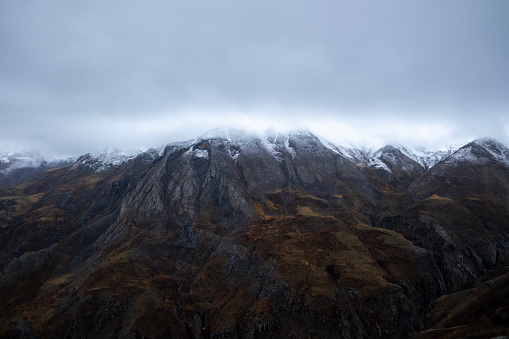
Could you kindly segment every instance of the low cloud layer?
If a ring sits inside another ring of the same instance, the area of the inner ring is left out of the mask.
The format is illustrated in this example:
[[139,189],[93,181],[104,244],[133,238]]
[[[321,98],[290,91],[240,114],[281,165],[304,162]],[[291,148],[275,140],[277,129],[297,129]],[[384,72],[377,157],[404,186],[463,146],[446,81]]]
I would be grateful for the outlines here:
[[508,2],[504,0],[484,2],[468,0],[410,2],[406,1],[282,1],[231,1],[170,3],[159,1],[90,1],[81,4],[50,0],[42,2],[1,2],[0,7],[0,115],[0,149],[16,147],[75,154],[106,146],[144,148],[195,137],[218,125],[262,128],[274,125],[284,128],[305,126],[333,141],[377,143],[405,142],[418,143],[451,143],[489,135],[509,144],[509,85]]

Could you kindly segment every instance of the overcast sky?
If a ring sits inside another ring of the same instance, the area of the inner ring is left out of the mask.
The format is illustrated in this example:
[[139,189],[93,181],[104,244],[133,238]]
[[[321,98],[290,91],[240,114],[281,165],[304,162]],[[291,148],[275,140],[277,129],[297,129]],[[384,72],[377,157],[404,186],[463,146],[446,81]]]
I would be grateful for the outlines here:
[[509,1],[503,0],[299,1],[238,0],[194,1],[56,1],[0,1],[0,150],[27,148],[78,155],[106,146],[126,148],[160,146],[169,142],[193,138],[218,125],[291,128],[305,126],[334,142],[399,143],[451,143],[490,135],[509,145]]

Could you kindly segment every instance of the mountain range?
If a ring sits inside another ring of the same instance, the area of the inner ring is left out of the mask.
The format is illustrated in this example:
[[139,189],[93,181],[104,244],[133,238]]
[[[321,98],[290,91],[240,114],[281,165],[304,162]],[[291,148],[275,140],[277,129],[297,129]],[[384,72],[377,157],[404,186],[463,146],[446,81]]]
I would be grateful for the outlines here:
[[509,334],[509,148],[491,138],[478,139],[461,146],[432,151],[389,145],[376,150],[334,145],[304,129],[281,134],[270,130],[261,135],[222,127],[191,141],[169,144],[165,148],[131,153],[109,150],[56,161],[41,160],[26,166],[16,154],[0,156],[0,338],[93,338],[114,337],[137,338],[308,338],[392,338],[492,337]]

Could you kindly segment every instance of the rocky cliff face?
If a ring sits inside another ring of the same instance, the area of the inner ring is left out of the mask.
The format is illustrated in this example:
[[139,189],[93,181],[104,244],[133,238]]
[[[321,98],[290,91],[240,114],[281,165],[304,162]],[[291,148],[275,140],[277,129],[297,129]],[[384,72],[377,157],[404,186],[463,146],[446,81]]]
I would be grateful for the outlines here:
[[[231,130],[215,131],[194,141],[168,145],[163,152],[151,151],[110,166],[102,166],[96,157],[82,157],[74,164],[39,173],[36,181],[4,185],[0,192],[0,334],[5,337],[175,337],[231,338],[308,337],[404,337],[436,325],[435,300],[444,295],[475,288],[489,270],[496,270],[507,264],[509,237],[509,171],[506,147],[492,140],[481,140],[467,145],[429,169],[394,147],[385,147],[375,154],[377,161],[360,162],[339,148],[332,147],[307,131],[258,136]],[[507,328],[495,321],[493,331]]]

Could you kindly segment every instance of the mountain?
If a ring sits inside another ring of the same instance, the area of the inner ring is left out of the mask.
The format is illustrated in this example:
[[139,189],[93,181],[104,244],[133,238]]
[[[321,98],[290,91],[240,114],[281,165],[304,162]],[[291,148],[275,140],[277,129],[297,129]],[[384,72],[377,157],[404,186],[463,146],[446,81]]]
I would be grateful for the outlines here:
[[403,186],[407,186],[416,178],[433,167],[457,150],[451,146],[444,150],[434,150],[401,146],[387,145],[379,149],[373,149],[365,146],[357,147],[330,146],[356,164],[362,166],[367,166],[376,169],[385,181],[394,185],[402,184]]
[[[0,333],[1,337],[121,337],[238,338],[309,337],[431,337],[438,333],[452,337],[464,334],[483,337],[507,334],[508,292],[505,288],[509,249],[509,149],[493,139],[478,139],[456,150],[419,157],[400,146],[387,146],[377,150],[361,150],[333,145],[305,130],[254,134],[223,127],[186,142],[170,144],[163,149],[113,157],[88,154],[75,162],[39,172],[35,178],[21,182],[3,180],[0,189]],[[491,290],[501,302],[493,303]]]
[[66,165],[74,162],[77,159],[72,157],[53,154],[41,154],[26,152],[0,152],[0,186],[20,184],[26,181],[32,181],[37,179],[37,175],[41,172],[53,168]]
[[75,166],[82,168],[86,168],[98,171],[103,171],[111,168],[115,168],[121,166],[125,163],[135,158],[142,153],[149,157],[155,158],[161,155],[162,149],[150,149],[145,152],[138,150],[120,150],[112,148],[106,148],[100,151],[94,151],[79,157],[76,162]]

